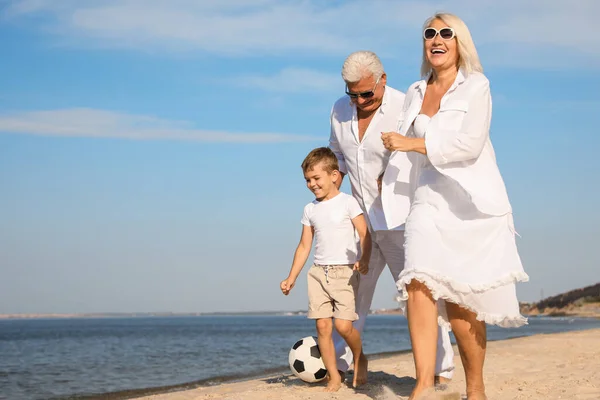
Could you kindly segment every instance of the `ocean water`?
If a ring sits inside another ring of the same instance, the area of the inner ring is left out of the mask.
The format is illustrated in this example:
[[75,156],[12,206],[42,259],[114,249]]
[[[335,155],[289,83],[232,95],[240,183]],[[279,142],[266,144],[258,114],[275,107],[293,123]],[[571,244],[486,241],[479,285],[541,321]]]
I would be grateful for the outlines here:
[[[155,388],[182,388],[214,384],[227,380],[279,371],[286,372],[289,348],[300,338],[315,334],[314,323],[303,316],[202,316],[198,317],[174,317],[12,320],[0,320],[0,400],[64,399],[69,398],[123,398]],[[363,336],[365,354],[374,354],[406,350],[410,348],[406,319],[400,316],[386,315],[370,315]],[[489,340],[495,340],[527,335],[594,328],[600,328],[600,320],[569,318],[548,318],[538,317],[529,319],[529,325],[516,329],[488,328]]]

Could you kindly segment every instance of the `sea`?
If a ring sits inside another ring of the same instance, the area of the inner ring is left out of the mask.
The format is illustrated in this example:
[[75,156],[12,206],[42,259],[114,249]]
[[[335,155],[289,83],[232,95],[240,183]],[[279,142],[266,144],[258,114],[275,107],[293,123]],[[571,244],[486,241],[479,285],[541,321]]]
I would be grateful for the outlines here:
[[[292,345],[301,338],[315,334],[314,322],[301,315],[238,315],[212,316],[108,318],[14,319],[0,320],[0,400],[73,399],[124,399],[145,394],[179,390],[274,374],[290,373],[287,356]],[[369,315],[363,337],[365,353],[374,357],[410,349],[406,318],[399,315]],[[488,327],[488,340],[498,340],[538,334],[600,328],[600,320],[564,317],[531,317],[527,326],[514,329]]]

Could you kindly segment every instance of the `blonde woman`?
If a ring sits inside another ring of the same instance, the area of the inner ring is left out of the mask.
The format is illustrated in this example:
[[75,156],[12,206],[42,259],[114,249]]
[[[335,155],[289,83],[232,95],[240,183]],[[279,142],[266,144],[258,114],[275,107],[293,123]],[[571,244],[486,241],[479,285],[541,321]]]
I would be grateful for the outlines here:
[[467,400],[486,400],[483,372],[486,344],[486,323],[506,327],[516,327],[528,323],[520,313],[514,283],[528,280],[517,251],[511,207],[502,177],[498,169],[489,134],[492,110],[489,82],[483,74],[475,46],[465,22],[452,14],[440,13],[427,20],[423,30],[423,58],[421,72],[423,78],[408,89],[403,109],[404,120],[399,133],[382,133],[384,146],[393,152],[383,178],[382,199],[396,195],[398,186],[412,185],[412,202],[405,230],[406,264],[397,281],[402,306],[406,308],[415,364],[417,382],[410,399],[417,399],[433,388],[438,324],[451,327],[456,338],[466,377]]

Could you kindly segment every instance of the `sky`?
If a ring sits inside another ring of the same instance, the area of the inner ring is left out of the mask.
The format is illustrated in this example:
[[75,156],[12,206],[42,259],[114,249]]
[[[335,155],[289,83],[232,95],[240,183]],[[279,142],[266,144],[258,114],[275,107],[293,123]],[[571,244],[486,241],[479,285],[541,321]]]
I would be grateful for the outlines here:
[[[591,29],[600,13],[600,2],[593,0],[503,0],[404,1],[232,0],[0,0],[0,313],[155,312],[226,312],[307,309],[306,267],[289,297],[282,296],[278,283],[287,276],[301,230],[300,220],[304,205],[314,199],[304,184],[300,163],[310,149],[328,144],[330,106],[345,93],[340,73],[345,56],[356,50],[371,50],[380,55],[388,77],[388,85],[404,91],[419,78],[422,23],[437,10],[458,14],[469,25],[492,89],[493,113],[491,136],[514,211],[519,250],[530,282],[517,285],[520,301],[531,301],[600,281],[600,253],[596,249],[600,235],[600,156],[600,99],[600,44]],[[395,286],[389,272],[382,273],[372,308],[394,308]]]

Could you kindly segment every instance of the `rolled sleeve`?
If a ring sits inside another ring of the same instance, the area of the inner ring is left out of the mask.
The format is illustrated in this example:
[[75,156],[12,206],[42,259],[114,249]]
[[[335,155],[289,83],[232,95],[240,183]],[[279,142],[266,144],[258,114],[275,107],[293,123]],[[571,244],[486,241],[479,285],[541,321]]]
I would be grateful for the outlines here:
[[432,165],[440,165],[448,163],[448,162],[444,155],[442,147],[443,146],[439,137],[445,133],[440,131],[437,135],[432,134],[426,135],[425,140],[425,144],[427,155]]
[[338,161],[339,171],[345,175],[348,174],[347,166],[345,160],[344,156],[342,151],[334,128],[333,117],[333,112],[332,110],[331,122],[331,126],[329,142],[329,147],[335,155]]
[[348,173],[347,167],[345,162],[342,158],[341,160],[338,156],[338,162],[339,170],[342,174],[347,175]]

